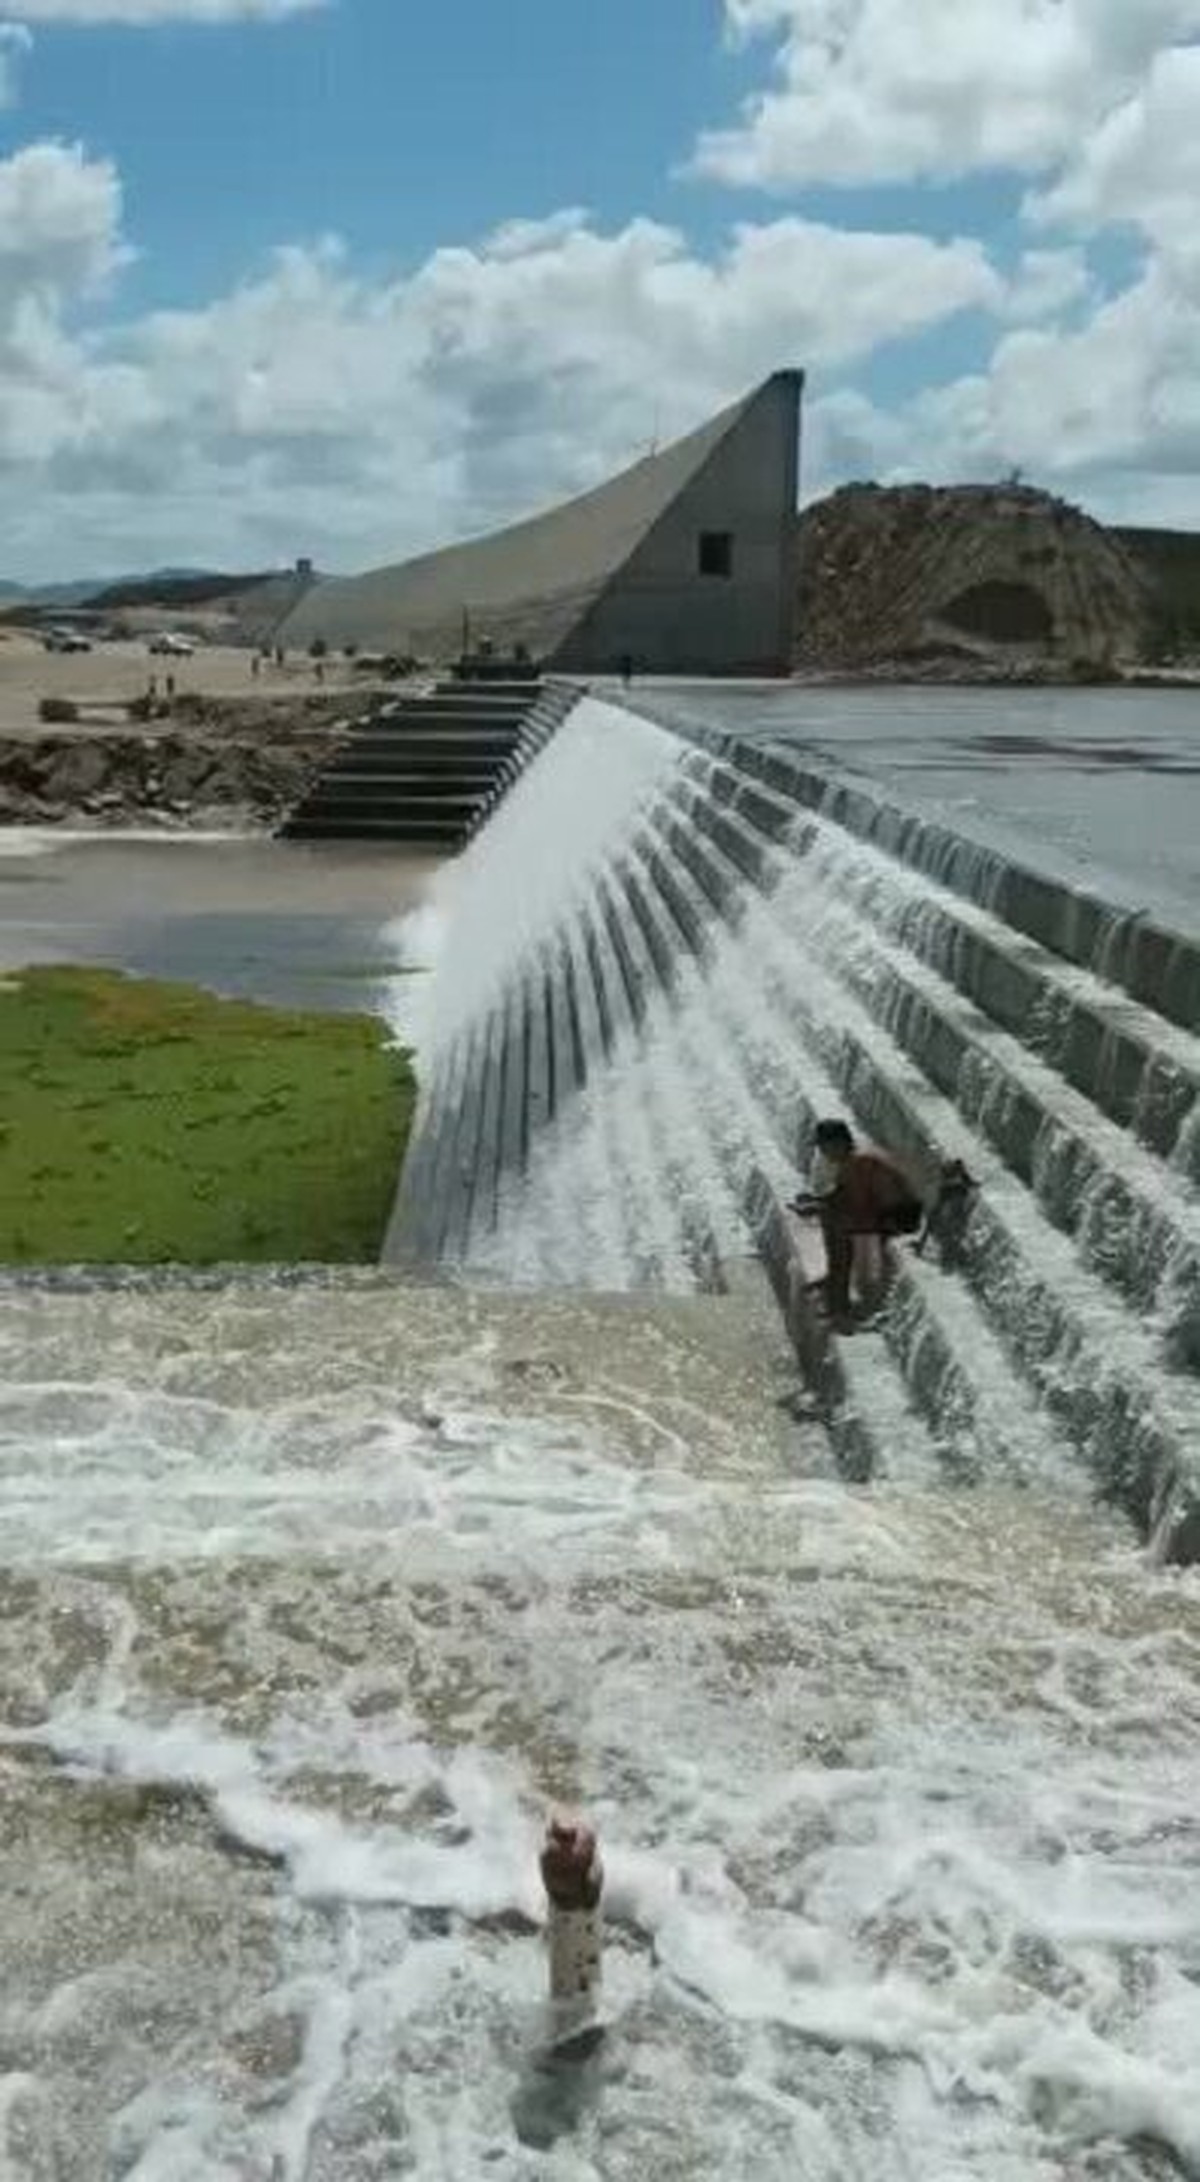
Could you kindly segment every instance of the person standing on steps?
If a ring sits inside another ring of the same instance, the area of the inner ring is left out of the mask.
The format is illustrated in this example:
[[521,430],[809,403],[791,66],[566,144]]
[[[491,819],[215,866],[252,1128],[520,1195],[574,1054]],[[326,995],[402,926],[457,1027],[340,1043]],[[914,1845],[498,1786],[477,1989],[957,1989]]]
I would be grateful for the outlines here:
[[920,1196],[900,1167],[881,1151],[860,1147],[848,1125],[840,1119],[820,1121],[815,1134],[816,1154],[810,1193],[797,1199],[791,1209],[801,1216],[820,1219],[828,1269],[822,1286],[830,1323],[843,1329],[852,1323],[852,1286],[868,1311],[883,1299],[890,1279],[890,1243],[898,1237],[919,1235],[926,1213]]

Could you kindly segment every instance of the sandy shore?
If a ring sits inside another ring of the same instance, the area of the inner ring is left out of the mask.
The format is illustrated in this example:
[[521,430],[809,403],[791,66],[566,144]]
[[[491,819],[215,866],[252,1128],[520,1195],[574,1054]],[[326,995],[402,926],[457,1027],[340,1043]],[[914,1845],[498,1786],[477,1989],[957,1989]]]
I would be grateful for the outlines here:
[[[177,692],[220,698],[269,697],[316,693],[321,687],[312,661],[297,653],[282,668],[266,663],[256,678],[250,650],[220,646],[202,647],[189,659],[165,659],[151,655],[143,642],[101,644],[88,654],[53,654],[23,632],[0,631],[0,736],[44,733],[37,709],[43,696],[86,700],[135,699],[145,693],[153,676],[161,689],[168,675],[173,676]],[[326,663],[324,688],[358,690],[362,685],[344,660]]]

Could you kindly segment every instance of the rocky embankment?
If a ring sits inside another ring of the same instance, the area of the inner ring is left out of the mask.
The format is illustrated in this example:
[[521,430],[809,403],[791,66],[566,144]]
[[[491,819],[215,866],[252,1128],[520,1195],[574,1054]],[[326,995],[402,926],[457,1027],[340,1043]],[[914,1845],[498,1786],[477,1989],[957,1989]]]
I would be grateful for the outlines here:
[[802,671],[878,676],[895,670],[935,680],[1082,681],[1117,679],[1146,657],[1155,606],[1149,573],[1113,534],[1071,505],[1018,483],[953,488],[849,486],[805,511],[799,526],[800,584],[797,663]]
[[139,727],[46,726],[35,732],[0,734],[0,824],[37,826],[70,823],[115,827],[151,823],[180,827],[273,826],[295,804],[342,738],[348,712],[361,712],[369,698],[344,693],[269,701],[179,697],[168,716]]

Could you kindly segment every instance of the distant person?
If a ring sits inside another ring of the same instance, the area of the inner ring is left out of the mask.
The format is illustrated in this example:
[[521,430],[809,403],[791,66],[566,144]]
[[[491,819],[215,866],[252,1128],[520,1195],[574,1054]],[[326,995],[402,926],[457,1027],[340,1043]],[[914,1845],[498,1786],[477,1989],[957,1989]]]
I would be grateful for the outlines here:
[[859,1147],[850,1127],[842,1120],[824,1120],[818,1125],[815,1138],[816,1154],[809,1193],[798,1198],[792,1208],[799,1216],[819,1219],[826,1251],[827,1273],[822,1286],[828,1316],[835,1327],[852,1324],[852,1286],[866,1309],[875,1307],[886,1293],[891,1272],[889,1244],[900,1236],[919,1236],[926,1218],[920,1196],[899,1166],[882,1152]]
[[282,645],[276,648],[274,656],[277,668],[283,669],[285,665],[286,655]]
[[627,687],[631,684],[634,673],[634,660],[631,654],[627,653],[621,658],[620,669],[622,682]]
[[165,683],[165,693],[168,701],[172,701],[176,693],[176,679],[174,674],[172,672],[166,676]]
[[257,679],[260,677],[262,665],[262,656],[257,650],[252,653],[251,662],[251,670],[252,678]]

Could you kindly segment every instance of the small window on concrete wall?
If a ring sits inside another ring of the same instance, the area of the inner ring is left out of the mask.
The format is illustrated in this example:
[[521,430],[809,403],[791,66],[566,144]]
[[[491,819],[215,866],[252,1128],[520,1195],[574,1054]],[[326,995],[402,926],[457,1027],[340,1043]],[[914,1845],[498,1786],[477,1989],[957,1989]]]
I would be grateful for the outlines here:
[[732,577],[734,570],[734,535],[727,531],[704,531],[699,536],[699,571],[702,576],[727,579]]

